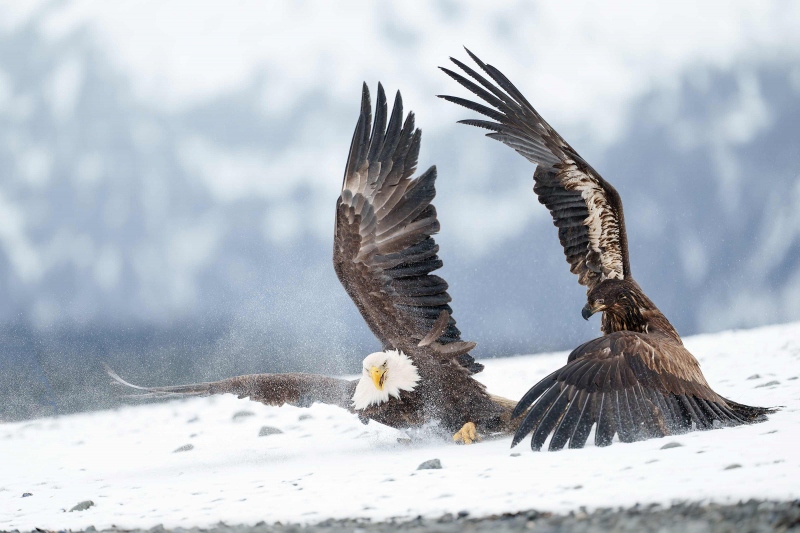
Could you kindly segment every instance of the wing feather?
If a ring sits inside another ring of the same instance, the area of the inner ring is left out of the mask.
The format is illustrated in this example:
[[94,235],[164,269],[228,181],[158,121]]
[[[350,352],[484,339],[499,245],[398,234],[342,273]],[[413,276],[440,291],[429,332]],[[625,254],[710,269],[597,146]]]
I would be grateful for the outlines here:
[[716,394],[694,368],[699,364],[684,347],[664,335],[619,331],[587,342],[575,349],[568,358],[568,363],[533,386],[521,399],[514,412],[515,416],[525,415],[512,440],[514,446],[532,432],[531,449],[539,450],[552,432],[549,450],[561,450],[569,440],[569,448],[583,447],[592,427],[596,423],[595,444],[601,446],[609,445],[616,434],[623,443],[690,431],[694,425],[699,429],[711,429],[715,424],[736,425],[760,420],[772,410],[738,405]]
[[580,419],[582,412],[583,402],[580,401],[589,397],[583,390],[582,393],[574,394],[563,416],[556,427],[553,432],[553,436],[547,450],[554,451],[562,449],[573,435],[574,430]]
[[592,395],[585,391],[581,391],[581,397],[583,398],[581,411],[569,443],[569,448],[582,448],[587,440],[594,422],[596,418],[591,414],[594,409],[597,402],[602,400],[602,396]]
[[352,397],[357,381],[351,381],[314,374],[295,373],[275,374],[258,374],[244,375],[213,382],[208,382],[185,385],[157,387],[144,387],[132,384],[123,379],[104,363],[105,370],[116,384],[141,391],[141,394],[132,395],[133,398],[144,399],[180,396],[206,396],[220,394],[233,394],[240,398],[249,398],[264,404],[277,406],[288,404],[306,408],[316,402],[335,405],[352,411]]
[[568,386],[562,389],[554,401],[544,414],[533,433],[531,441],[531,449],[535,451],[539,451],[550,433],[554,428],[563,415],[565,409],[568,405],[569,401],[569,392],[574,387]]
[[[443,266],[433,236],[441,228],[432,202],[435,196],[436,167],[432,167],[417,177],[412,178],[417,166],[421,137],[412,112],[403,120],[402,99],[398,91],[390,113],[383,87],[379,84],[374,121],[371,115],[370,92],[364,84],[360,114],[349,152],[341,194],[337,203],[333,261],[337,275],[372,331],[386,349],[400,349],[412,357],[420,353],[434,353],[445,358],[455,358],[473,373],[483,368],[465,351],[475,344],[463,342],[452,313],[447,282],[432,273]],[[444,323],[437,323],[443,312],[447,315]],[[426,337],[433,329],[437,334],[435,338]],[[428,341],[421,347],[417,345],[422,339]]]
[[616,432],[616,420],[614,415],[612,402],[611,393],[603,392],[599,394],[600,400],[597,415],[597,428],[595,434],[595,446],[606,446],[611,444],[613,437]]
[[534,191],[551,214],[572,273],[578,275],[578,281],[589,290],[604,279],[623,279],[630,276],[630,267],[622,204],[618,193],[545,121],[508,78],[493,66],[485,63],[467,49],[471,58],[490,79],[455,58],[450,59],[466,76],[446,68],[441,68],[445,73],[484,102],[478,103],[461,97],[442,95],[441,98],[481,114],[491,120],[462,119],[461,123],[489,130],[487,136],[508,145],[537,166],[534,176]]

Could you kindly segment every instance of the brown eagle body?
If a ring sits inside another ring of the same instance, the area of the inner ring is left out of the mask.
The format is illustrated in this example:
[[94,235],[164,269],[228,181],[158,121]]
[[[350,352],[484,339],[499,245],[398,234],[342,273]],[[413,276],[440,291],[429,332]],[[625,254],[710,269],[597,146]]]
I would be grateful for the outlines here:
[[460,122],[490,130],[488,136],[507,144],[536,165],[533,190],[551,214],[570,269],[587,289],[587,303],[582,312],[585,319],[602,310],[602,336],[578,347],[569,355],[567,364],[539,382],[526,393],[516,407],[513,416],[526,415],[515,433],[512,446],[532,432],[531,448],[538,451],[552,433],[549,450],[583,447],[594,425],[596,445],[610,445],[615,434],[625,442],[712,427],[743,424],[762,420],[772,409],[745,406],[719,396],[708,385],[695,358],[686,350],[676,330],[636,283],[631,274],[621,197],[535,110],[516,87],[502,73],[467,51],[478,66],[494,83],[460,61],[450,58],[469,78],[445,68],[441,69],[492,107],[449,95],[441,97],[489,117],[493,120],[465,120]]
[[422,132],[415,128],[413,112],[403,120],[402,100],[398,91],[391,114],[387,114],[387,102],[383,88],[379,85],[375,118],[373,122],[369,91],[364,84],[360,115],[353,137],[336,212],[333,261],[337,276],[384,350],[397,350],[411,359],[420,377],[413,391],[401,390],[398,397],[357,410],[352,402],[358,381],[302,373],[245,375],[215,382],[165,387],[140,387],[127,383],[107,367],[109,373],[118,383],[145,391],[140,397],[187,395],[234,394],[270,405],[308,406],[316,402],[336,405],[357,414],[365,422],[371,420],[396,428],[410,428],[435,423],[450,432],[466,429],[465,424],[474,425],[469,433],[455,435],[466,443],[475,439],[475,431],[512,433],[518,422],[511,417],[515,402],[491,395],[471,376],[484,368],[469,355],[476,343],[462,341],[452,313],[446,281],[430,273],[443,266],[433,236],[440,229],[434,205],[436,170],[434,166],[414,179]]

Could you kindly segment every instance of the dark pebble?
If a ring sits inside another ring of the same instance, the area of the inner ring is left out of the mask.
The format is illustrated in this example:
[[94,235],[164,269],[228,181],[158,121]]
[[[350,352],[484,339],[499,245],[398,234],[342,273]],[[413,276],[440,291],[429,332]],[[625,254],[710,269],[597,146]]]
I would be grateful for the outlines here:
[[759,385],[758,384],[755,388],[769,387],[770,386],[778,385],[781,383],[780,382],[776,380],[773,380],[766,383]]
[[277,434],[281,434],[284,432],[283,431],[277,428],[269,426],[263,426],[260,430],[258,436],[260,437],[273,435]]
[[742,465],[738,464],[730,464],[724,468],[724,470],[728,470],[737,469],[742,467]]
[[95,505],[93,501],[89,500],[88,500],[78,503],[78,504],[71,508],[69,512],[79,511],[83,511],[86,510]]
[[439,459],[432,459],[421,463],[416,470],[435,469],[441,469],[442,467],[441,463]]
[[194,446],[191,444],[186,444],[174,450],[173,453],[183,452],[193,450]]
[[22,498],[31,497],[32,495],[32,493],[26,492],[22,494]]

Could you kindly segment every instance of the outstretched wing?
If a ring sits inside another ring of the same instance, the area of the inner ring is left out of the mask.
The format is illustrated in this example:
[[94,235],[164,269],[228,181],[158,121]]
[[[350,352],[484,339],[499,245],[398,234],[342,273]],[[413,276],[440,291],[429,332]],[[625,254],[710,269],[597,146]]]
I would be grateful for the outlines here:
[[622,279],[630,276],[630,267],[622,204],[618,192],[598,174],[537,112],[514,85],[496,68],[483,62],[467,50],[471,58],[495,83],[490,82],[482,75],[456,59],[450,58],[468,77],[445,68],[441,69],[491,107],[458,97],[444,96],[439,97],[473,110],[493,120],[462,120],[461,123],[492,130],[486,135],[511,147],[537,166],[534,176],[534,191],[551,214],[572,273],[577,274],[580,282],[589,290],[605,278]]
[[371,116],[370,93],[365,83],[363,90],[360,116],[354,133],[337,207],[333,260],[338,277],[372,331],[386,349],[399,349],[412,356],[422,340],[427,352],[454,352],[461,364],[474,373],[483,368],[467,353],[475,344],[462,342],[449,303],[448,285],[441,277],[431,274],[444,264],[438,255],[439,248],[432,237],[440,228],[432,201],[435,195],[436,168],[432,167],[416,178],[411,178],[417,165],[421,134],[415,127],[413,112],[403,121],[402,99],[398,91],[387,126],[387,103],[383,87],[379,85],[374,123]]
[[284,404],[307,407],[315,403],[323,403],[335,405],[353,411],[352,398],[357,382],[313,374],[296,373],[274,374],[255,374],[239,376],[218,381],[175,386],[155,387],[144,387],[131,384],[124,380],[104,363],[105,370],[116,383],[143,392],[132,396],[141,399],[158,398],[174,396],[206,396],[220,394],[234,394],[241,398],[247,398],[268,405],[280,406]]
[[666,336],[620,331],[590,341],[576,348],[569,356],[567,365],[549,375],[529,390],[519,402],[514,412],[515,417],[527,412],[512,441],[512,446],[520,442],[528,433],[533,432],[531,448],[538,451],[552,432],[549,450],[560,450],[569,442],[569,448],[582,448],[595,424],[595,445],[608,446],[616,433],[624,443],[688,431],[694,425],[699,429],[711,429],[716,421],[722,425],[737,425],[757,421],[773,410],[741,405],[719,396],[707,384],[694,357],[681,345],[669,340]]

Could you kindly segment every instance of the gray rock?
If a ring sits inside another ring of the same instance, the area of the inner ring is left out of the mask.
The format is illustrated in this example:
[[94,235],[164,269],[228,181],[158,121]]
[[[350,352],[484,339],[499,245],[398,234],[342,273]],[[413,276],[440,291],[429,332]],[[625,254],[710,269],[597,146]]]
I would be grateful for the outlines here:
[[194,446],[191,444],[186,444],[174,450],[173,453],[183,452],[193,450]]
[[260,430],[258,436],[260,437],[273,435],[278,434],[283,434],[283,431],[277,428],[269,426],[263,426]]
[[95,505],[93,501],[89,500],[85,500],[77,504],[68,511],[71,512],[78,511],[82,511],[86,510]]
[[22,494],[22,498],[31,497],[32,495],[32,493],[26,492]]
[[433,459],[426,461],[422,463],[418,466],[417,470],[434,469],[442,469],[441,461],[437,458],[438,459]]
[[684,446],[680,443],[675,441],[664,444],[660,449],[665,450],[663,449],[668,449],[680,447]]
[[754,388],[770,387],[769,386],[779,385],[781,383],[780,382],[776,380],[771,380],[773,381],[770,381],[760,385],[758,385]]
[[298,417],[298,421],[301,421],[313,419],[313,416],[309,414],[303,414]]
[[735,464],[731,464],[725,467],[724,470],[728,470],[737,469],[742,467],[742,465],[734,463]]
[[758,374],[754,374],[747,378],[747,380],[750,380],[759,379],[762,377]]
[[254,416],[256,414],[251,411],[243,410],[237,412],[232,416],[232,420],[234,421],[238,421],[248,417]]

